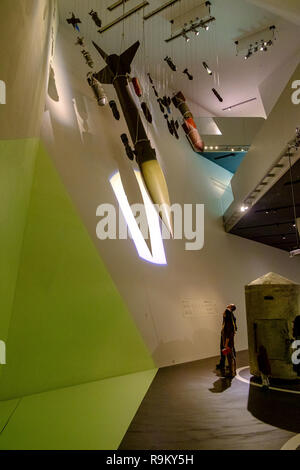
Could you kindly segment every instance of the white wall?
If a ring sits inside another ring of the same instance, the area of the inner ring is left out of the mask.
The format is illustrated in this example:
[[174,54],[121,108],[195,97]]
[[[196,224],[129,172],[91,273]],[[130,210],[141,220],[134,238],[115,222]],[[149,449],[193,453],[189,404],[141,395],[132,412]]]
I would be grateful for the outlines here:
[[[53,160],[87,228],[133,316],[158,366],[194,360],[218,354],[221,316],[225,306],[231,301],[237,304],[239,329],[236,341],[237,349],[245,349],[247,345],[246,322],[244,300],[244,285],[271,270],[300,283],[299,259],[290,260],[284,252],[225,233],[223,228],[219,199],[221,194],[214,181],[218,180],[225,184],[229,182],[231,174],[193,152],[181,131],[181,141],[176,141],[168,132],[157,104],[151,94],[154,125],[148,126],[168,183],[172,203],[205,203],[205,247],[199,252],[185,251],[183,241],[166,241],[165,245],[168,263],[166,267],[152,265],[139,259],[132,241],[99,241],[96,237],[96,207],[102,203],[116,203],[108,179],[117,168],[126,179],[126,186],[131,195],[130,200],[134,199],[138,190],[131,171],[131,164],[126,156],[119,135],[127,131],[124,119],[115,122],[109,107],[98,108],[85,81],[86,69],[79,50],[74,45],[74,35],[64,27],[60,27],[54,64],[54,68],[59,102],[48,99],[43,128],[42,137]],[[85,120],[85,132],[80,133],[72,99],[76,100],[77,106]],[[195,305],[191,316],[185,316],[182,301],[188,299]],[[212,313],[207,313],[202,305],[205,300],[211,302]],[[115,95],[111,86],[106,86],[110,98]]]
[[48,65],[51,52],[51,38],[55,36],[55,23],[58,17],[57,12],[56,0],[15,0],[13,6],[11,0],[1,0],[1,31],[0,40],[1,60],[0,79],[6,83],[6,105],[0,106],[0,139],[31,138],[39,136],[41,118],[44,106],[45,87],[48,70]]

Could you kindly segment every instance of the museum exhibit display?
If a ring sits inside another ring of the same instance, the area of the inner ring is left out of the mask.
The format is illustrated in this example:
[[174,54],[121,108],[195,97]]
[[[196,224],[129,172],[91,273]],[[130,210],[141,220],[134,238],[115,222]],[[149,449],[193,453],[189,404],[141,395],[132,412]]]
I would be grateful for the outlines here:
[[269,273],[245,286],[246,305],[248,334],[250,373],[256,376],[260,376],[260,369],[258,361],[259,349],[263,347],[270,363],[270,376],[277,379],[290,380],[300,378],[292,361],[294,351],[293,346],[294,341],[299,337],[300,299],[300,285],[293,282],[275,273]]
[[297,415],[300,385],[300,0],[13,0],[1,0],[0,5],[0,358],[0,451],[99,451],[100,464],[136,467],[174,464],[201,465],[201,450],[295,450],[300,447],[300,420]]

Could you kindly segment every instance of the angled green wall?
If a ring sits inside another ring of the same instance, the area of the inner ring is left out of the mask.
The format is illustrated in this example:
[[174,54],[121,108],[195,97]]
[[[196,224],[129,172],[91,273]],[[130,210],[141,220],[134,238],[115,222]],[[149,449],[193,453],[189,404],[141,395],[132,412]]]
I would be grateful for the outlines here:
[[45,149],[40,145],[38,150],[21,256],[7,340],[7,365],[2,367],[2,376],[0,386],[0,399],[4,400],[119,375],[123,375],[154,368],[153,362],[108,272],[75,210]]
[[[17,279],[25,226],[34,170],[36,151],[38,147],[39,143],[38,139],[20,139],[18,140],[0,140],[0,244],[1,248],[0,265],[0,340],[7,341],[8,337],[8,332],[14,298]],[[4,368],[5,367],[0,365],[0,378]]]
[[7,402],[0,402],[0,413],[5,413],[3,421],[6,426],[2,433],[0,427],[0,450],[113,450],[117,449],[155,375],[156,370],[148,370],[143,372],[117,377],[33,395]]

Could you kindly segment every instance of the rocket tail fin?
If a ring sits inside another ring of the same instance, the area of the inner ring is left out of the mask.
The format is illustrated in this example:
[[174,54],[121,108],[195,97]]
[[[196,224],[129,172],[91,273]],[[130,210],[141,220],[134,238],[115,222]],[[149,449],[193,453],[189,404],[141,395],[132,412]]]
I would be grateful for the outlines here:
[[107,66],[99,72],[94,74],[94,76],[100,83],[105,84],[112,84],[113,82],[113,75],[109,67]]
[[129,48],[121,54],[120,58],[123,64],[125,64],[130,65],[133,60],[138,49],[140,45],[140,42],[138,41],[135,43]]
[[108,57],[108,53],[107,55],[94,41],[92,41],[93,44],[96,49],[104,60],[106,61]]

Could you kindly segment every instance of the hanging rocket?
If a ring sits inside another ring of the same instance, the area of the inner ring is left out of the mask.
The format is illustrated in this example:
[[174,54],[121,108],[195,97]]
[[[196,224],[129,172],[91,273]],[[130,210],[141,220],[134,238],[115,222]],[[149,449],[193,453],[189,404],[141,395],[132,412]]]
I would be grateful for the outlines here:
[[95,47],[107,64],[105,68],[98,73],[94,74],[95,78],[100,82],[104,84],[113,84],[118,96],[119,100],[134,146],[134,152],[146,187],[153,203],[160,207],[160,216],[163,221],[172,235],[173,233],[173,225],[170,207],[170,201],[168,189],[163,172],[156,157],[156,152],[152,147],[147,135],[137,107],[132,97],[129,87],[128,79],[131,69],[130,65],[140,45],[139,40],[119,56],[115,54],[107,55],[97,44],[93,42]]
[[204,143],[199,133],[196,125],[194,121],[193,116],[187,104],[184,96],[182,92],[179,92],[173,96],[172,100],[175,107],[179,109],[183,117],[183,122],[182,126],[190,143],[192,147],[195,152],[199,153],[203,152],[204,147]]

